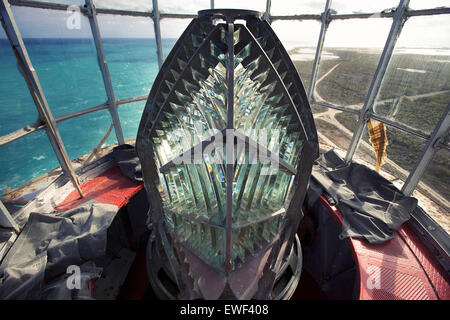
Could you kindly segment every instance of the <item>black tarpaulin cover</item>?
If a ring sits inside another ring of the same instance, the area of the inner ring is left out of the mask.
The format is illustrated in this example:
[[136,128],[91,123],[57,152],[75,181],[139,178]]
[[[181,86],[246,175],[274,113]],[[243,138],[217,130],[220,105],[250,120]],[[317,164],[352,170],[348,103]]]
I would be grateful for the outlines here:
[[321,155],[314,165],[309,193],[309,203],[314,202],[323,191],[331,196],[345,217],[342,227],[341,239],[348,237],[364,238],[371,243],[382,243],[393,238],[393,231],[397,229],[410,218],[410,215],[417,206],[417,199],[404,195],[389,181],[373,170],[363,165],[356,163],[346,164],[333,150]]

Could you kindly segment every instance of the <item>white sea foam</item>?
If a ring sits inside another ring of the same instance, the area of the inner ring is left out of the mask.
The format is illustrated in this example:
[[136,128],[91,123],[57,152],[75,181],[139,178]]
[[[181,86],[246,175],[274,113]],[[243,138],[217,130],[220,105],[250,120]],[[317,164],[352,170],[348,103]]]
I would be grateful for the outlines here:
[[42,160],[46,158],[44,155],[39,155],[41,156],[33,157],[34,160]]

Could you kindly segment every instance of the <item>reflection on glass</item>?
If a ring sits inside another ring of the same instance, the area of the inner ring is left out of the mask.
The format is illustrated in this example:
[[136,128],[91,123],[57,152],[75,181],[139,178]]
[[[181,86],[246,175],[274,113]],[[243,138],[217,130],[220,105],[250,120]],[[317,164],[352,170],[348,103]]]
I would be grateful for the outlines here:
[[[390,119],[429,133],[433,130],[450,100],[450,50],[444,48],[448,41],[448,37],[437,38],[441,32],[441,24],[436,19],[443,20],[438,17],[420,17],[408,19],[400,36],[398,43],[383,81],[381,89],[374,109],[376,113]],[[434,42],[430,43],[429,37],[434,38]]]
[[366,97],[391,25],[393,19],[388,18],[384,19],[360,19],[332,21],[326,34],[322,55],[319,67],[319,72],[316,84],[315,99],[319,101],[325,101],[329,103],[346,106],[355,109],[360,109]]
[[98,20],[106,58],[111,76],[113,88],[116,99],[121,99],[145,95],[149,92],[158,71],[158,66],[156,52],[156,45],[153,36],[153,23],[151,19],[108,15],[98,15]]
[[72,24],[67,23],[70,13],[59,11],[20,7],[13,7],[13,12],[23,38],[32,63],[36,71],[53,115],[57,116],[70,113],[101,104],[107,100],[100,70],[98,66],[95,47],[92,39],[90,26],[87,18],[81,15],[78,23]]
[[13,189],[18,187],[33,179],[42,175],[59,166],[59,165],[48,138],[44,130],[40,130],[32,133],[22,138],[12,142],[4,146],[0,147],[0,194],[7,192],[9,188]]

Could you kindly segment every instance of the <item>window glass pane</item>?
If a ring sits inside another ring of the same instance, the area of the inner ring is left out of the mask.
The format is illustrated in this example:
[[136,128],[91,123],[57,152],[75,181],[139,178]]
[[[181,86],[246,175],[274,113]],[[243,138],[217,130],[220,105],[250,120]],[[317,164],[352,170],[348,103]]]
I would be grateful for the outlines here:
[[114,1],[108,0],[95,0],[95,6],[98,8],[116,9],[121,10],[139,11],[144,12],[153,10],[153,4],[151,0],[130,0],[124,1],[112,0]]
[[411,17],[406,23],[401,34],[386,74],[374,109],[376,113],[385,117],[424,131],[430,134],[450,100],[450,51],[448,47],[450,43],[450,17],[443,16],[429,17]]
[[450,221],[449,217],[450,207],[449,201],[450,197],[450,170],[449,166],[450,160],[450,152],[445,149],[440,149],[435,155],[433,159],[428,166],[414,193],[414,197],[418,193],[423,194],[434,200],[432,203],[426,203],[423,199],[421,204],[421,200],[419,197],[419,202],[429,215],[449,233],[450,233]]
[[345,156],[345,153],[350,144],[354,129],[356,126],[358,118],[354,113],[344,112],[334,109],[320,106],[313,104],[312,109],[319,138],[320,147],[326,149],[333,147],[341,150],[340,156]]
[[0,194],[10,191],[8,188],[14,189],[24,184],[30,180],[38,177],[59,166],[56,156],[54,153],[48,138],[44,130],[40,130],[27,135],[0,148]]
[[311,1],[285,0],[283,1],[272,1],[271,6],[271,15],[289,15],[310,14],[321,14],[324,10],[326,1],[323,0]]
[[332,21],[325,36],[323,51],[319,67],[319,73],[317,78],[315,94],[315,99],[319,101],[323,100],[329,103],[346,106],[350,108],[359,109],[364,102],[376,69],[391,26],[392,18],[380,19],[374,18],[372,19],[357,19]]
[[[387,155],[386,162],[381,167],[380,173],[394,183],[397,188],[401,189],[407,177],[413,168],[416,162],[419,158],[426,144],[426,141],[422,139],[390,126],[385,125],[388,143],[386,150]],[[366,127],[361,140],[353,160],[362,161],[371,168],[374,169],[376,165],[376,156],[369,139],[368,129]]]
[[271,26],[289,54],[291,59],[294,63],[306,90],[308,90],[318,39],[320,31],[320,23],[316,21],[274,21]]
[[92,39],[90,26],[87,18],[80,14],[61,11],[19,7],[13,7],[13,12],[26,46],[32,63],[37,72],[43,90],[53,114],[56,116],[71,113],[106,102],[106,96],[100,70],[97,61],[95,47]]
[[254,10],[258,11],[263,12],[266,10],[266,0],[254,0],[250,1],[234,0],[215,0],[215,1],[214,5],[215,9],[227,8],[236,9],[243,9]]
[[380,12],[386,9],[394,8],[398,6],[400,0],[388,0],[366,1],[359,1],[337,0],[333,0],[331,5],[332,9],[336,11],[335,13],[339,14],[358,13],[365,13]]
[[160,20],[160,24],[162,43],[163,55],[165,59],[172,49],[178,39],[193,19],[179,19],[165,18]]
[[410,0],[409,7],[410,8],[416,10],[423,9],[427,9],[439,7],[450,7],[450,4],[448,0],[425,0],[427,1],[421,0]]
[[[58,123],[58,126],[60,134],[70,159],[74,159],[92,152],[92,151],[106,134],[112,122],[110,114],[108,110],[101,110],[99,111],[74,118]],[[117,143],[114,128],[113,128],[108,138],[102,146],[103,147]]]
[[116,99],[122,99],[137,96],[147,95],[157,74],[158,69],[155,40],[149,37],[154,37],[153,26],[152,20],[148,18],[140,18],[123,16],[103,15],[98,15],[99,26],[103,42],[103,46],[111,77],[114,92]]
[[141,101],[120,105],[118,110],[124,137],[126,139],[133,139],[133,143],[136,137],[139,125],[146,102],[146,100]]
[[[38,0],[30,0],[32,1],[43,2],[61,4],[76,5],[78,6],[86,4],[84,0],[44,0],[46,1]],[[96,3],[100,1],[102,0],[97,0]]]
[[25,81],[18,69],[17,61],[4,31],[0,26],[0,111],[0,137],[30,124],[38,120],[38,113],[32,99]]
[[196,14],[200,10],[210,9],[210,0],[191,0],[189,1],[158,1],[158,5],[160,13],[179,13]]

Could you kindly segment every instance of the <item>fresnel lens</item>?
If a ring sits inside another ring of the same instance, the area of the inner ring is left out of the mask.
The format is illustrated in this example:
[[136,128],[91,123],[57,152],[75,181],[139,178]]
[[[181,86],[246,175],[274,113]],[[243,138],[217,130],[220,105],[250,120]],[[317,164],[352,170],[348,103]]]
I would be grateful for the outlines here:
[[317,134],[303,86],[287,53],[267,22],[262,21],[258,12],[238,10],[204,10],[192,21],[173,48],[161,69],[150,92],[142,118],[137,139],[137,150],[143,169],[145,185],[150,203],[150,218],[152,230],[148,248],[147,265],[153,289],[160,298],[183,299],[288,299],[296,288],[301,271],[301,250],[296,231],[302,216],[301,209],[313,163],[318,154]]

